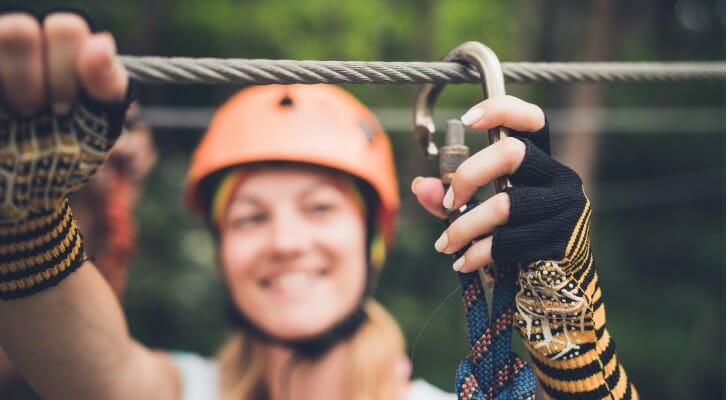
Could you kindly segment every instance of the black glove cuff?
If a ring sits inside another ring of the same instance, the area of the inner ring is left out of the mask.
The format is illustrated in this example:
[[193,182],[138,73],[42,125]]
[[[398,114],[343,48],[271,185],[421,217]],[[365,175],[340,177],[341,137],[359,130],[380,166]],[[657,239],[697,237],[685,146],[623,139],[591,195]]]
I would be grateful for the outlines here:
[[524,160],[514,174],[508,178],[513,186],[550,186],[563,183],[572,185],[577,184],[581,187],[581,179],[574,171],[553,159],[547,154],[536,146],[530,139],[521,137],[515,137],[526,145]]
[[499,265],[515,265],[529,263],[538,260],[559,260],[564,258],[567,245],[573,231],[574,225],[582,213],[583,208],[570,207],[556,215],[533,224],[514,226],[509,224],[496,228],[493,235],[492,256],[495,263]]
[[524,160],[518,170],[509,178],[513,186],[504,191],[510,196],[510,211],[508,223],[495,229],[493,236],[492,256],[496,264],[511,265],[547,259],[560,259],[564,257],[564,253],[575,226],[583,212],[587,202],[580,179],[574,171],[552,159],[527,139],[517,138],[525,143],[526,149]]
[[123,99],[119,102],[103,102],[93,99],[84,91],[81,92],[79,98],[79,104],[87,109],[94,114],[103,118],[108,125],[108,131],[107,136],[109,140],[114,141],[119,137],[122,131],[123,125],[127,110],[133,101],[137,98],[138,90],[138,85],[133,79],[129,78],[126,92]]

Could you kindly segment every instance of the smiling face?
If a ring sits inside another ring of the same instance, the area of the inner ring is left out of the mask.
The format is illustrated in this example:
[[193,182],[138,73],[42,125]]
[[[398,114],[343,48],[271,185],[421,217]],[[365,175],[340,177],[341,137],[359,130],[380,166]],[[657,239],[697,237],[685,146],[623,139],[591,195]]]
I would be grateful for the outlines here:
[[366,225],[363,206],[356,198],[353,183],[341,175],[316,168],[293,166],[267,166],[260,168],[251,167],[245,170],[242,182],[233,190],[230,202],[220,222],[220,261],[226,281],[236,305],[255,324],[270,334],[286,339],[304,339],[321,333],[350,314],[359,302],[365,287],[367,274]]

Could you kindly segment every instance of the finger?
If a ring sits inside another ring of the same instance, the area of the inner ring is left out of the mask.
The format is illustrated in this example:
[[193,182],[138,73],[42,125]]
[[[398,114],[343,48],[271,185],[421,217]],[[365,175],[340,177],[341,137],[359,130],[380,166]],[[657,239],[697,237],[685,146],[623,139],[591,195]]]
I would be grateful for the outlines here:
[[441,180],[433,177],[416,177],[412,182],[411,189],[419,202],[426,210],[435,216],[442,219],[446,218],[446,213],[442,206],[442,201],[444,193],[444,189]]
[[519,167],[524,159],[526,148],[525,144],[516,138],[505,138],[481,150],[463,162],[456,170],[450,187],[444,197],[443,202],[444,207],[450,209],[458,208],[467,202],[479,188],[503,176],[513,174]]
[[465,273],[472,272],[484,267],[492,262],[492,236],[488,236],[488,237],[473,243],[464,254],[453,263],[453,270]]
[[23,13],[11,13],[0,16],[0,80],[4,99],[14,108],[25,113],[29,113],[43,104],[45,96],[42,53],[42,39],[40,26],[38,22],[33,16]]
[[510,210],[510,199],[508,193],[498,193],[460,217],[451,224],[443,233],[436,243],[436,250],[444,253],[451,254],[459,250],[482,236],[491,234],[497,226],[507,224]]
[[125,96],[128,84],[128,73],[123,65],[116,56],[116,47],[113,37],[108,33],[98,33],[92,35],[83,41],[76,61],[76,67],[82,88],[95,100],[102,102],[113,103],[121,102]]
[[90,30],[85,20],[79,15],[69,12],[52,13],[44,19],[43,27],[47,49],[46,67],[50,100],[56,113],[67,113],[71,106],[76,100],[78,96],[79,84],[76,72],[75,63],[81,44],[91,35]]
[[539,107],[515,97],[507,95],[503,95],[487,99],[473,107],[461,117],[462,122],[474,129],[483,130],[502,126],[519,131],[526,132],[535,132],[545,126],[545,118],[543,110]]

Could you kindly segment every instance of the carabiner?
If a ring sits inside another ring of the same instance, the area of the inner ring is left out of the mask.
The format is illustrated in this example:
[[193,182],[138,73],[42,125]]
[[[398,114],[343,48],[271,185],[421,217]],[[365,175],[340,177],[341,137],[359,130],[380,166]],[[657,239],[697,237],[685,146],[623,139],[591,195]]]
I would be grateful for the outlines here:
[[[484,97],[485,99],[505,94],[505,88],[504,79],[498,58],[490,48],[479,42],[471,41],[460,44],[443,57],[442,61],[459,62],[468,64],[477,68],[480,73]],[[433,140],[435,128],[432,112],[436,99],[444,87],[444,84],[428,84],[421,85],[416,95],[413,115],[414,133],[429,159],[438,155],[439,151]],[[489,140],[490,144],[508,136],[509,130],[504,127],[497,127],[489,130]],[[497,180],[495,184],[497,193],[503,190],[508,186],[508,179],[504,177]]]

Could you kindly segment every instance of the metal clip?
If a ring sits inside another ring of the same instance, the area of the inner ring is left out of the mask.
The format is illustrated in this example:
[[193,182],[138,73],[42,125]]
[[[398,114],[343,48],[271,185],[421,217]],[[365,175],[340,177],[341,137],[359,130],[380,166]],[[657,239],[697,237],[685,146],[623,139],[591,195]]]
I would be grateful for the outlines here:
[[[480,73],[484,97],[485,99],[505,94],[505,84],[499,60],[491,49],[480,42],[470,41],[457,46],[443,57],[442,61],[451,61],[466,63],[477,68]],[[432,139],[435,132],[435,127],[432,112],[436,99],[444,87],[444,84],[423,84],[417,92],[413,114],[414,134],[428,157],[433,159],[439,152]],[[491,144],[508,136],[509,130],[504,127],[497,127],[489,130],[489,140]],[[501,191],[509,185],[506,177],[497,180],[495,184],[497,193]]]

